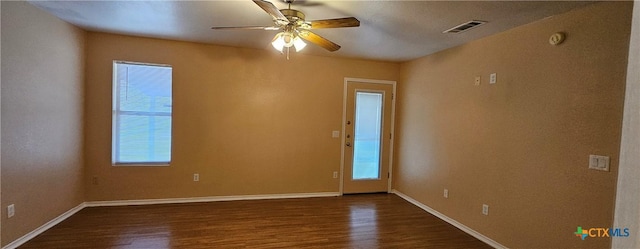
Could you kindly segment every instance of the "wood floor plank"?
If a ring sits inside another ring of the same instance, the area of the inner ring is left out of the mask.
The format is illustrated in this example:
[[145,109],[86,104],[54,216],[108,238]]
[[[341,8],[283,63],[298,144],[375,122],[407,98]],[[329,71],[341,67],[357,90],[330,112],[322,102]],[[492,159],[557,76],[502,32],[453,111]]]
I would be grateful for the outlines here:
[[94,207],[86,208],[23,245],[19,248],[128,248],[143,249],[182,248],[338,248],[492,248],[482,242],[393,194],[369,194],[314,198],[240,201],[112,207]]

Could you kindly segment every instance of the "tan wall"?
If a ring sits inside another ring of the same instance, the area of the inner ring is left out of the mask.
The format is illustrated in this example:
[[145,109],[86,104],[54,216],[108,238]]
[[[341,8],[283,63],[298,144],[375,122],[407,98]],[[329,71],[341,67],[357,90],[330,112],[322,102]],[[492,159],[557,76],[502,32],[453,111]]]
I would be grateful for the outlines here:
[[[341,139],[331,138],[332,130],[341,130],[343,79],[347,77],[398,80],[399,64],[292,54],[290,60],[270,50],[247,49],[104,34],[90,32],[87,39],[85,144],[87,192],[88,200],[116,200],[158,198],[325,192],[338,192],[339,180],[331,178],[333,171],[339,171]],[[170,167],[111,167],[111,110],[112,60],[169,64],[173,66],[173,159]],[[193,173],[200,173],[200,182],[192,182]],[[97,184],[92,180],[97,176]]]
[[[23,2],[2,2],[2,244],[3,246],[82,202],[83,66],[86,71],[84,123],[86,169],[84,174],[87,200],[107,200],[338,191],[338,181],[330,176],[340,168],[340,139],[331,138],[331,130],[341,130],[343,77],[400,80],[394,188],[509,247],[608,247],[609,239],[579,240],[572,235],[577,227],[610,227],[612,222],[631,9],[631,3],[602,3],[522,27],[404,64],[296,55],[289,61],[269,50],[256,50],[94,33],[86,34],[86,68],[83,59],[84,33]],[[110,163],[111,135],[111,81],[112,59],[171,64],[174,69],[174,153],[171,167],[112,167]],[[587,170],[588,154],[604,154],[612,157],[612,169],[610,173]],[[557,48],[547,44],[548,36],[557,31],[567,32],[568,40]],[[16,203],[16,216],[6,220],[6,205]],[[488,73],[498,72],[498,85],[488,85]],[[490,205],[490,216],[480,215],[482,202]],[[481,74],[482,86],[473,87],[473,77]],[[449,200],[441,198],[444,187],[450,190]],[[192,182],[192,173],[200,173],[200,182]]]
[[[396,189],[506,246],[513,248],[604,248],[610,246],[610,239],[591,238],[583,241],[573,235],[577,227],[612,227],[612,222],[619,151],[632,2],[607,2],[600,3],[520,27],[416,60],[402,64],[399,91],[395,185]],[[611,172],[588,170],[588,158],[590,154],[611,156]],[[567,40],[558,47],[548,44],[549,35],[559,31],[567,32]],[[498,84],[488,85],[489,73],[497,73]],[[481,214],[482,203],[490,205],[488,217]],[[475,75],[482,76],[481,86],[473,86]],[[449,189],[449,199],[442,198],[445,187]]]
[[[33,230],[84,201],[82,143],[83,115],[83,66],[84,32],[24,2],[7,2],[3,1],[1,5],[2,16],[1,39],[2,44],[1,135],[2,144],[1,153],[2,177],[1,181],[2,241],[3,246]],[[8,220],[6,207],[10,204],[15,204],[16,215]]]

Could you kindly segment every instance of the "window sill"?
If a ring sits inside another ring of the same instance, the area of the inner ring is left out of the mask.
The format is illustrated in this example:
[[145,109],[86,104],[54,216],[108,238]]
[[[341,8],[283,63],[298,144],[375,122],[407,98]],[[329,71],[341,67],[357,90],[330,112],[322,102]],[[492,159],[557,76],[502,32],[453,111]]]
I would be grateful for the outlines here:
[[112,166],[117,167],[166,167],[170,166],[170,163],[112,163]]

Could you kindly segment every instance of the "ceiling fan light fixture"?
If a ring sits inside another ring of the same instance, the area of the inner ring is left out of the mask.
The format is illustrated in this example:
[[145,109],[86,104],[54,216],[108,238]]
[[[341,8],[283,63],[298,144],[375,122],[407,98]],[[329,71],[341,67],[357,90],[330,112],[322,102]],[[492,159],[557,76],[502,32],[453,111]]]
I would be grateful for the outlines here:
[[281,35],[282,38],[284,43],[284,47],[286,47],[288,48],[293,46],[294,44],[294,35],[290,32],[282,32]]
[[282,32],[277,34],[276,35],[271,43],[274,48],[279,51],[282,52],[284,47],[285,47],[285,41],[282,35],[283,34]]
[[293,40],[293,44],[296,50],[296,52],[298,52],[305,48],[307,44],[299,37],[297,35]]
[[282,52],[284,48],[286,48],[295,47],[297,53],[306,47],[306,43],[298,36],[291,32],[280,32],[275,36],[271,43],[274,48],[279,51]]

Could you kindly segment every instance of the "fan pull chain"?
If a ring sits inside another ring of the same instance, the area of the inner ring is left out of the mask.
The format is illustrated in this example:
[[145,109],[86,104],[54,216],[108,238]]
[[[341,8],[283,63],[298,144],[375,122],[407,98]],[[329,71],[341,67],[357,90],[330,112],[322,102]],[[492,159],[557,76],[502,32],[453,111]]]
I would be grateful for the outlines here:
[[289,60],[290,48],[291,47],[287,47],[287,51],[286,56],[287,56],[287,60]]

